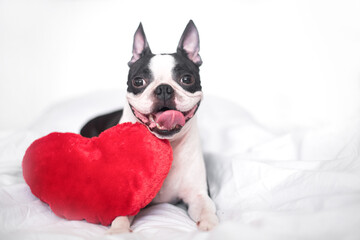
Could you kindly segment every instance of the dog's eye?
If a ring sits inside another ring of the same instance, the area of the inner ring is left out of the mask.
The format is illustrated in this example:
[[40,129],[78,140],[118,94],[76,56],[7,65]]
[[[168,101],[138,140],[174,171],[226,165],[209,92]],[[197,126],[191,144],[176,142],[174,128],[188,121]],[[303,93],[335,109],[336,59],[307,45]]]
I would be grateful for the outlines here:
[[182,76],[181,80],[180,80],[182,84],[187,85],[192,85],[195,81],[193,76],[189,75],[186,75]]
[[132,84],[135,88],[139,88],[143,87],[146,83],[146,82],[143,78],[137,77],[132,80]]

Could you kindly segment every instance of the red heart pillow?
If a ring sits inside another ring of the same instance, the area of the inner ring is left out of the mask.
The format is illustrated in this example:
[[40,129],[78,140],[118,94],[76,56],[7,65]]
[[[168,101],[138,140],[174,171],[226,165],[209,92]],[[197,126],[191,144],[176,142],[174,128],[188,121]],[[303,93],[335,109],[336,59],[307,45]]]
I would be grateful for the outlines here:
[[99,137],[85,138],[77,134],[69,133],[52,133],[33,142],[27,150],[23,159],[23,175],[33,194],[49,205],[56,215],[72,220],[85,220],[92,223],[100,223],[107,226],[118,216],[135,215],[155,197],[167,175],[170,169],[172,161],[172,150],[168,141],[158,139],[148,131],[146,127],[141,124],[124,123],[111,128],[102,133]]

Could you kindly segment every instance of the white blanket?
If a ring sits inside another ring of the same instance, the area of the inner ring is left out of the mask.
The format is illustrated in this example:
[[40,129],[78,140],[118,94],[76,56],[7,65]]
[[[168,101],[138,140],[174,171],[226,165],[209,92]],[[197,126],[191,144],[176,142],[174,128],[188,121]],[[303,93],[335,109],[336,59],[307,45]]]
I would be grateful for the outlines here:
[[90,117],[113,110],[120,106],[124,96],[120,96],[116,90],[70,100],[54,106],[45,113],[30,127],[17,132],[0,132],[0,239],[41,239],[158,239],[277,239],[360,239],[360,115],[340,122],[329,122],[315,127],[284,129],[268,129],[260,125],[247,113],[235,104],[213,97],[205,98],[198,113],[199,121],[211,195],[217,206],[217,213],[221,221],[220,225],[213,231],[204,233],[197,231],[196,225],[188,216],[184,206],[175,206],[168,204],[161,204],[145,209],[137,216],[133,225],[134,232],[130,234],[111,236],[104,235],[107,227],[88,223],[84,221],[69,221],[58,217],[43,203],[31,194],[29,187],[24,183],[21,166],[23,154],[32,141],[53,131],[78,132],[81,127]]

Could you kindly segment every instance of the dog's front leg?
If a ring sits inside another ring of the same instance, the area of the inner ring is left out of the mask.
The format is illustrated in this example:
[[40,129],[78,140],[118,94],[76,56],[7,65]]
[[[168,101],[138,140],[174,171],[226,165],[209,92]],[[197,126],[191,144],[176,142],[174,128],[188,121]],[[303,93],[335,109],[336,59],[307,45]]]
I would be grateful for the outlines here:
[[218,218],[216,214],[216,208],[214,203],[206,193],[201,194],[191,195],[186,196],[183,200],[187,205],[188,203],[188,212],[190,216],[197,224],[199,230],[206,231],[212,230],[218,223],[219,222]]
[[134,218],[134,216],[128,216],[130,217],[124,216],[120,216],[116,218],[115,218],[112,223],[110,229],[105,233],[110,234],[117,234],[133,232],[132,231],[130,227],[130,226]]

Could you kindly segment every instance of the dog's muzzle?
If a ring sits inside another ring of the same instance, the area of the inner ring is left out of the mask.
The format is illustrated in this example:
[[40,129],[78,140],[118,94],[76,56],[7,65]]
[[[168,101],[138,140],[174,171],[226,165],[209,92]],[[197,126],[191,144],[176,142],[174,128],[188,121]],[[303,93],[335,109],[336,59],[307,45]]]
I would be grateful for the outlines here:
[[131,109],[138,120],[148,127],[150,131],[155,133],[161,136],[169,137],[179,132],[186,123],[188,121],[194,116],[199,106],[200,102],[191,109],[185,112],[182,112],[175,109],[171,109],[163,108],[158,111],[148,114],[144,114],[140,112],[130,105]]

